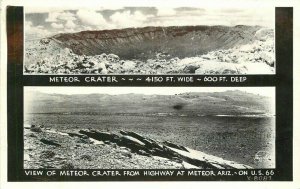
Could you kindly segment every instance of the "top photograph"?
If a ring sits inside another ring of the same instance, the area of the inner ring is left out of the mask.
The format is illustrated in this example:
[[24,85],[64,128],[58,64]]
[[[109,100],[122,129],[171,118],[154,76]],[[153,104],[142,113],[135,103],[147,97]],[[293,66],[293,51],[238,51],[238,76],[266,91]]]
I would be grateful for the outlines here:
[[275,74],[275,7],[265,8],[225,8],[221,9],[194,7],[128,7],[100,8],[88,9],[36,8],[24,7],[24,74],[131,74],[144,75],[189,74],[210,75]]

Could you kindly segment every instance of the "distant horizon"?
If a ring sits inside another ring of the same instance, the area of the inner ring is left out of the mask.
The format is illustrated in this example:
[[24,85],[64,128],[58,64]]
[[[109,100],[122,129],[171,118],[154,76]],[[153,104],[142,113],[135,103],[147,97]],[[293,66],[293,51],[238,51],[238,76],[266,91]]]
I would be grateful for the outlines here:
[[103,94],[110,95],[124,95],[128,94],[147,95],[172,95],[186,93],[207,93],[220,92],[239,91],[267,97],[275,98],[275,87],[196,87],[198,88],[192,87],[100,87],[102,88],[96,87],[25,87],[24,93],[39,92],[46,94],[77,95]]

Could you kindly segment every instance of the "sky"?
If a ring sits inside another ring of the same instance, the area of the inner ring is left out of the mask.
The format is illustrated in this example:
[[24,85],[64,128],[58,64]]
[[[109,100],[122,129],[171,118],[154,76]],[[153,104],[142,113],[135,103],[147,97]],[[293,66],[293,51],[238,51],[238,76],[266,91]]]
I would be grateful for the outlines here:
[[69,95],[76,94],[91,94],[95,93],[115,95],[122,94],[127,94],[132,93],[150,95],[154,94],[161,95],[171,95],[188,92],[221,92],[231,90],[237,90],[244,91],[249,93],[258,94],[262,96],[266,96],[270,97],[274,99],[275,97],[275,87],[25,87],[25,94],[29,94],[33,92],[39,92],[51,94],[65,94]]
[[61,33],[71,33],[89,30],[97,30],[118,29],[134,27],[159,26],[176,26],[199,25],[223,25],[227,26],[244,25],[257,25],[272,28],[274,28],[275,18],[275,12],[274,8],[234,8],[230,9],[211,8],[179,7],[175,8],[159,7],[115,7],[111,8],[77,9],[63,9],[65,10],[54,8],[35,8],[25,7],[25,37],[27,40],[46,37]]

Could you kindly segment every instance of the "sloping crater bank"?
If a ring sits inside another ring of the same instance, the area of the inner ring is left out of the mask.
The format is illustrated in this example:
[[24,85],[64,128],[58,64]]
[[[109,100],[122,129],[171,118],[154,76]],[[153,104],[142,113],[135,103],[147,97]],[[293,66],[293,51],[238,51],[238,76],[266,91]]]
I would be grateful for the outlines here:
[[50,38],[62,46],[71,49],[75,54],[82,55],[99,55],[103,53],[109,54],[112,53],[117,55],[122,59],[135,59],[146,60],[152,58],[156,58],[157,53],[164,53],[166,56],[184,58],[199,55],[218,49],[228,49],[238,45],[248,44],[254,41],[256,32],[260,29],[260,27],[242,26],[229,27],[221,26],[174,26],[170,27],[157,27],[131,28],[116,30],[88,31],[83,31],[78,33],[60,34],[54,36]]

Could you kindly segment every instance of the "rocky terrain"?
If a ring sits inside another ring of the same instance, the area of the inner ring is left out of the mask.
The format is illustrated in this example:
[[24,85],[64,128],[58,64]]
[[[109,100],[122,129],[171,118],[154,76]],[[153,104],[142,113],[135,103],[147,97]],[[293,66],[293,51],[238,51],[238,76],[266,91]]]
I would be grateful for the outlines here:
[[51,169],[51,168],[62,169],[153,169],[239,169],[252,168],[248,166],[213,156],[179,145],[166,141],[158,141],[138,134],[134,132],[120,131],[120,133],[113,133],[91,130],[66,131],[62,132],[48,128],[42,125],[25,125],[24,130],[24,169],[42,168]]
[[272,29],[258,27],[244,26],[227,27],[223,26],[183,26],[181,27],[158,27],[132,28],[117,30],[89,31],[67,34],[60,34],[39,40],[26,41],[25,46],[25,60],[24,73],[38,74],[40,73],[45,74],[274,74],[275,61],[274,34]]

